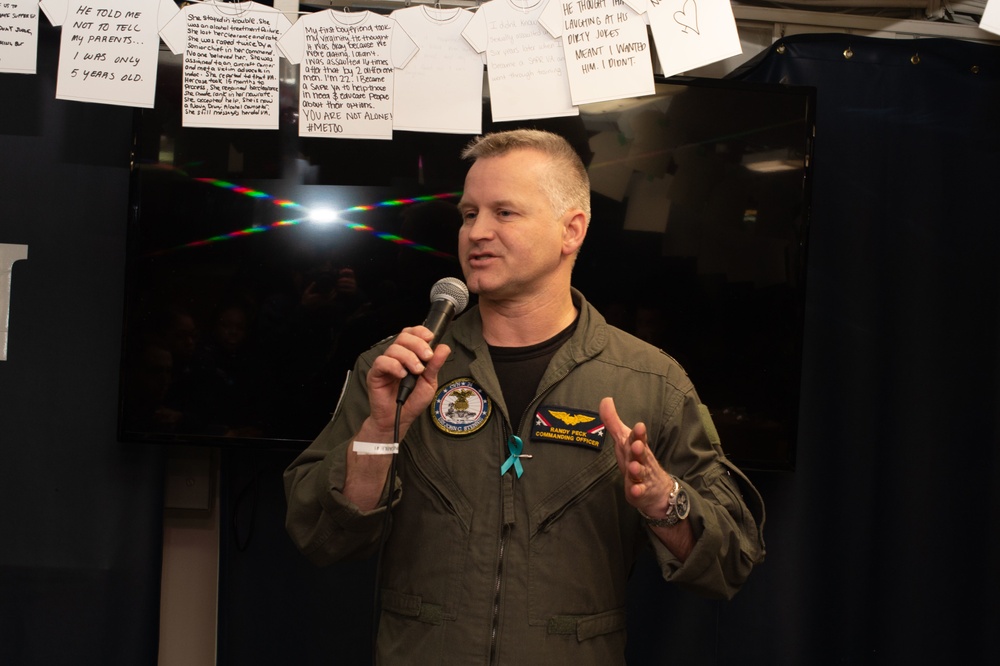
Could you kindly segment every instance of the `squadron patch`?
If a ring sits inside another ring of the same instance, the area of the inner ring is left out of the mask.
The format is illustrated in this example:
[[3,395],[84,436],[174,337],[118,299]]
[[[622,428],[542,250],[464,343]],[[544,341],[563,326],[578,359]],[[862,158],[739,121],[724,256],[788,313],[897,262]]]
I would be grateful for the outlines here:
[[432,418],[436,426],[445,433],[453,435],[465,435],[475,432],[485,425],[492,412],[492,404],[489,398],[481,388],[474,384],[471,378],[458,378],[441,387],[431,405]]
[[544,441],[574,445],[599,451],[604,440],[605,426],[596,412],[587,411],[557,406],[543,406],[535,414],[531,435],[532,441]]

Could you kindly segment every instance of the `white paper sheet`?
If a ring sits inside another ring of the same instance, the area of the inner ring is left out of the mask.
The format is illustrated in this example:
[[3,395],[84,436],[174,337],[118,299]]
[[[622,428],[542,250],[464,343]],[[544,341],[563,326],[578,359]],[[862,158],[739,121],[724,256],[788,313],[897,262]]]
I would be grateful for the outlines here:
[[11,279],[12,268],[14,263],[27,258],[28,254],[28,245],[0,244],[0,361],[6,360],[10,305]]
[[663,76],[671,76],[713,63],[743,53],[732,9],[729,0],[625,0],[635,11],[647,14]]
[[38,25],[38,0],[0,0],[0,72],[9,73],[35,74],[37,65]]
[[492,118],[495,122],[579,115],[579,109],[572,103],[562,45],[539,24],[538,19],[546,0],[490,0],[478,9],[463,34],[476,51],[487,55],[487,69]]
[[179,11],[173,0],[41,0],[39,6],[53,26],[62,26],[55,98],[76,101],[151,108],[154,104],[159,42],[158,31]]
[[621,0],[550,0],[540,14],[539,21],[553,37],[562,38],[572,101],[575,105],[649,95],[655,92],[651,57],[646,24],[643,18]]
[[394,68],[404,68],[417,52],[417,45],[393,19],[368,12],[342,12],[326,10],[301,17],[278,41],[278,46],[289,61],[300,66],[300,95],[299,136],[312,137],[382,139],[391,140],[394,78]]
[[979,27],[984,30],[1000,35],[1000,0],[988,0],[980,20]]
[[462,36],[462,32],[474,15],[471,11],[459,8],[438,9],[421,5],[394,11],[390,15],[416,43],[419,50],[406,67],[395,71],[393,115],[393,128],[401,130],[448,133],[477,134],[482,131],[483,56],[477,53]]
[[174,54],[183,54],[182,126],[187,127],[218,127],[248,129],[279,129],[279,52],[276,45],[279,36],[291,27],[291,22],[274,8],[255,2],[227,3],[213,1],[185,6],[160,32],[160,36]]

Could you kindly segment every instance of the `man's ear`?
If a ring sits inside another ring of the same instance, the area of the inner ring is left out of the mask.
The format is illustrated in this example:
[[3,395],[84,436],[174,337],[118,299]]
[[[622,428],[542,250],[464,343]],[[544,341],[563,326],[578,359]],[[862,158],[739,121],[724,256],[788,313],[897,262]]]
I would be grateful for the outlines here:
[[577,210],[573,211],[568,211],[564,219],[563,252],[567,255],[572,255],[578,252],[584,240],[587,230],[587,221],[586,216],[583,211]]

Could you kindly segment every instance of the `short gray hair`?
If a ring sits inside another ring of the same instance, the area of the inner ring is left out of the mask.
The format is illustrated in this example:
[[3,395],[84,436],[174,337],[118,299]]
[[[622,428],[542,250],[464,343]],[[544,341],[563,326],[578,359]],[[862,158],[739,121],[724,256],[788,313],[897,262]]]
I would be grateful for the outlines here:
[[542,185],[548,195],[556,214],[560,215],[573,207],[584,211],[588,226],[591,217],[590,182],[586,167],[579,155],[564,137],[547,131],[527,129],[518,129],[509,131],[490,133],[478,137],[468,144],[461,154],[461,158],[474,160],[487,157],[497,157],[518,149],[533,149],[549,157],[553,163],[547,170],[547,176]]

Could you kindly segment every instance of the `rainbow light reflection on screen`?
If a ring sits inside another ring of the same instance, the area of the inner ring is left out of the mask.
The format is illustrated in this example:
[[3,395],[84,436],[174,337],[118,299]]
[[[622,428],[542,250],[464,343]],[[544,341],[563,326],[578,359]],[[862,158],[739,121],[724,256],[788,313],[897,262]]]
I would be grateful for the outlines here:
[[[308,221],[308,208],[294,201],[277,198],[267,193],[242,186],[223,180],[205,177],[197,177],[192,179],[256,199],[268,200],[280,207],[304,211],[307,215],[296,219],[282,220],[266,225],[251,227],[190,242],[154,253],[159,254],[185,249],[200,247],[227,240],[255,235],[277,228],[300,225]],[[451,254],[387,232],[381,232],[367,225],[355,222],[341,221],[342,225],[352,230],[367,232],[380,239],[439,257],[454,258]],[[402,206],[434,200],[461,197],[461,191],[418,196],[418,197],[387,200],[371,204],[357,205],[336,212],[338,216],[346,213],[371,211],[378,208]]]

